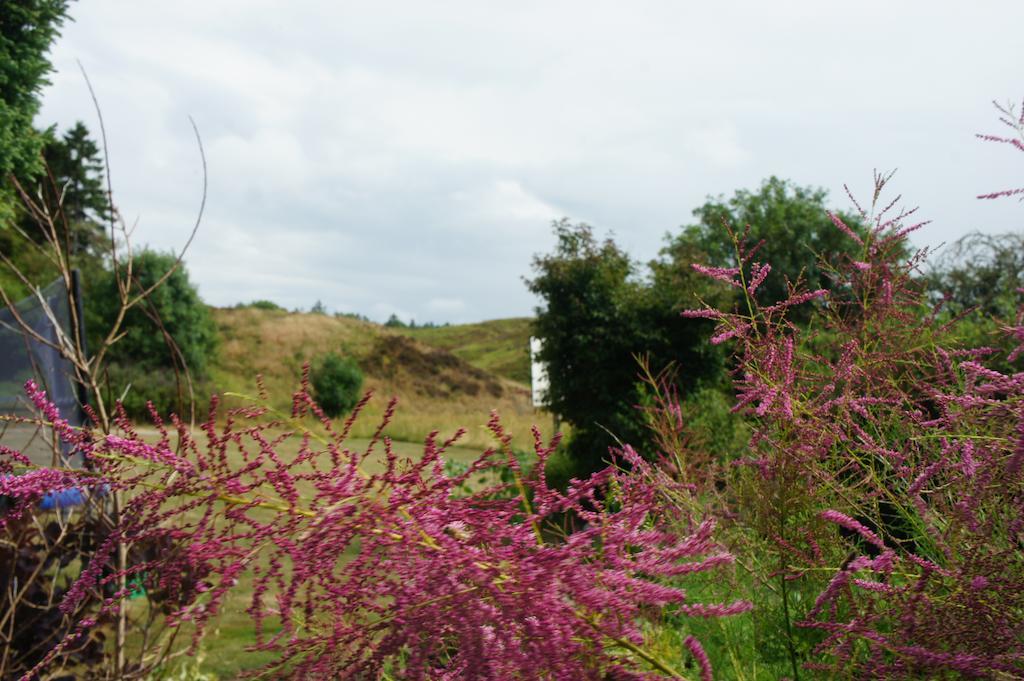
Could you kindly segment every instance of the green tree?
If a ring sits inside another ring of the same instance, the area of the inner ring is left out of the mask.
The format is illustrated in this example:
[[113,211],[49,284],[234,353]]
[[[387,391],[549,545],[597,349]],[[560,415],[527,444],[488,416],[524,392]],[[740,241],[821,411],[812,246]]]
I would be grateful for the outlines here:
[[960,314],[972,309],[985,316],[1011,316],[1017,305],[1017,290],[1024,285],[1024,233],[988,234],[975,232],[962,237],[942,251],[941,255],[934,263],[926,278],[929,289],[934,298],[945,298],[951,313]]
[[[15,248],[17,236],[8,223],[16,218],[20,202],[10,179],[16,177],[24,184],[32,185],[42,168],[41,151],[46,137],[32,126],[39,109],[39,96],[43,87],[48,84],[47,76],[52,69],[47,53],[67,15],[68,0],[4,0],[0,6],[0,252],[9,257],[18,256],[17,267],[35,283],[41,284],[57,275],[47,258],[33,249]],[[4,268],[0,275],[0,286],[13,298],[21,298],[29,292],[18,276]]]
[[[754,260],[771,264],[772,270],[758,294],[759,303],[770,304],[787,298],[787,280],[794,284],[801,276],[808,289],[829,288],[828,272],[821,267],[822,260],[829,261],[844,254],[854,256],[859,247],[833,224],[827,213],[827,193],[824,189],[798,186],[789,181],[773,176],[763,182],[757,191],[737,190],[731,198],[711,197],[692,213],[698,222],[684,227],[682,233],[670,241],[664,253],[691,254],[699,251],[706,257],[705,264],[718,267],[735,266],[734,244],[725,225],[740,234],[749,226],[751,243],[764,240]],[[862,234],[866,231],[856,216],[838,213],[847,225]],[[794,310],[795,316],[806,317],[814,307],[807,305]]]
[[951,330],[968,347],[988,347],[999,351],[996,356],[988,358],[987,367],[1010,374],[1019,371],[1024,364],[1024,357],[1012,363],[1008,358],[1016,343],[1004,330],[1013,325],[1017,312],[1024,298],[1024,233],[986,234],[976,232],[964,236],[943,250],[923,279],[932,302],[944,301],[943,315],[947,319],[957,319]]
[[[111,349],[111,361],[147,369],[174,368],[181,359],[193,374],[200,377],[204,375],[217,346],[216,328],[208,309],[202,301],[182,264],[159,286],[151,292],[144,303],[128,311],[122,325],[124,335]],[[120,296],[113,272],[108,272],[106,277],[89,292],[87,318],[92,329],[110,329],[114,323],[119,307]],[[145,250],[132,257],[132,296],[150,288],[176,264],[174,254]],[[173,339],[177,352],[169,346],[167,336]]]
[[[0,253],[7,257],[34,283],[41,284],[58,275],[51,259],[43,256],[38,246],[44,251],[50,249],[51,229],[41,212],[52,216],[52,225],[62,252],[66,253],[70,262],[83,273],[87,286],[104,276],[105,259],[110,247],[105,224],[111,212],[103,181],[104,167],[99,147],[91,138],[85,125],[79,122],[59,137],[53,126],[42,133],[44,141],[42,157],[45,162],[39,175],[18,179],[35,206],[20,202],[11,210],[14,228],[0,229]],[[9,273],[0,273],[0,283],[13,297],[22,297],[30,293],[22,281]]]
[[[176,269],[139,304],[127,310],[120,328],[121,336],[110,348],[104,380],[109,404],[120,399],[127,413],[134,418],[148,418],[147,402],[152,402],[159,413],[187,414],[192,398],[200,399],[209,393],[207,372],[217,347],[217,331],[211,316],[182,264]],[[100,348],[102,339],[97,336],[113,328],[120,311],[121,297],[114,270],[104,270],[101,277],[89,287],[86,297],[86,329],[91,348]],[[131,258],[132,280],[130,295],[134,297],[152,287],[176,264],[174,254],[144,250]],[[123,280],[126,263],[121,263],[119,269]]]
[[384,324],[385,327],[394,328],[405,328],[408,326],[393,312],[389,317]]
[[27,177],[38,174],[43,137],[33,127],[33,120],[39,108],[39,95],[43,87],[48,84],[47,75],[52,69],[47,53],[67,15],[68,0],[4,0],[0,14],[0,177],[6,177],[12,173],[20,177]]
[[312,364],[310,378],[314,397],[321,408],[328,417],[336,418],[352,410],[360,399],[363,380],[363,374],[354,360],[348,357],[342,357],[334,353],[327,353]]
[[684,319],[678,314],[684,297],[680,292],[653,285],[659,275],[642,280],[636,264],[610,239],[598,242],[589,226],[563,220],[554,224],[557,243],[553,253],[534,258],[535,277],[526,284],[544,303],[537,308],[533,334],[544,341],[540,358],[547,366],[549,382],[548,407],[572,425],[573,436],[568,448],[578,474],[599,468],[616,441],[629,442],[643,451],[649,439],[643,415],[637,407],[644,399],[637,358],[645,355],[655,373],[671,364],[677,364],[684,389],[720,374],[722,363],[720,355],[707,342],[711,326],[706,320]]
[[104,167],[100,148],[91,137],[88,128],[80,120],[58,138],[54,126],[44,132],[45,141],[42,152],[45,165],[40,181],[43,199],[50,214],[62,216],[57,227],[68,230],[68,243],[72,254],[86,253],[99,255],[107,249],[105,224],[110,216],[109,200],[104,185]]

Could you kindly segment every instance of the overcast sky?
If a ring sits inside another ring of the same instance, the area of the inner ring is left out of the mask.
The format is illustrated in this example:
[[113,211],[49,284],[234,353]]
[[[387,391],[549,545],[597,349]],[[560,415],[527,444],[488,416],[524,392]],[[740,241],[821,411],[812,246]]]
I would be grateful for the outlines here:
[[209,199],[201,230],[186,261],[205,301],[219,307],[260,298],[307,309],[319,298],[331,311],[457,322],[531,314],[536,302],[523,284],[533,255],[552,248],[550,221],[565,216],[610,232],[639,261],[655,256],[666,232],[678,230],[705,197],[754,187],[771,174],[827,188],[835,208],[849,208],[842,185],[867,199],[873,170],[899,168],[893,186],[933,224],[920,233],[917,244],[951,241],[969,230],[1008,231],[1024,227],[1024,203],[977,201],[977,193],[1024,185],[1024,154],[974,139],[974,132],[999,132],[992,100],[1020,102],[1024,94],[1024,2],[613,2],[333,2],[241,0],[85,1],[71,4],[72,18],[52,52],[56,69],[37,122],[67,126],[79,118],[95,131],[96,117],[76,60],[86,66],[106,121],[116,201],[129,220],[139,219],[136,241],[166,250],[183,244],[201,199],[200,161],[187,116],[196,119],[209,163]]

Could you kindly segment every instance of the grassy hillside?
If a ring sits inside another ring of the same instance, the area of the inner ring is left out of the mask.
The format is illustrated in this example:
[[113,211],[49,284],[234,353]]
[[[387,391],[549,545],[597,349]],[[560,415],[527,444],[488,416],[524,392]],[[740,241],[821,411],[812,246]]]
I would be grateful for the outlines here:
[[430,328],[399,329],[400,332],[432,346],[445,349],[475,366],[526,385],[530,383],[530,364],[528,343],[531,332],[532,318],[508,318],[469,324]]
[[447,436],[461,426],[469,430],[463,444],[479,447],[489,446],[493,441],[484,427],[492,410],[497,410],[509,430],[516,436],[516,446],[529,447],[531,424],[550,424],[550,417],[531,407],[528,385],[507,377],[528,375],[528,320],[505,320],[437,329],[391,329],[356,319],[248,308],[213,310],[222,341],[218,359],[211,371],[212,382],[218,390],[254,394],[256,376],[261,373],[274,406],[286,410],[300,377],[303,363],[330,351],[354,357],[366,375],[365,389],[374,389],[376,397],[355,427],[355,436],[366,436],[374,430],[390,396],[400,399],[397,413],[387,431],[394,439],[418,442],[435,428]]

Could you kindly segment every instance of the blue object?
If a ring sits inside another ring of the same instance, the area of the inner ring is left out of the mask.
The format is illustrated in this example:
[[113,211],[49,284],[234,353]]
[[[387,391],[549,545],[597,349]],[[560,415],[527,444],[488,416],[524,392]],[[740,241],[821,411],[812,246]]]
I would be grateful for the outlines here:
[[85,500],[84,496],[81,490],[76,487],[49,493],[41,499],[38,505],[41,510],[49,510],[67,508],[82,505]]

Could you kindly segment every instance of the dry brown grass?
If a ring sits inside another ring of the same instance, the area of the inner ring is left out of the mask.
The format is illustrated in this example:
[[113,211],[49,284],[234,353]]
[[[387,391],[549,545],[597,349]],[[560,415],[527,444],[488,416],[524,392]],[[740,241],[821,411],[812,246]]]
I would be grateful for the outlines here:
[[356,358],[366,374],[364,389],[373,390],[376,396],[357,423],[354,436],[368,436],[376,427],[390,397],[398,397],[399,407],[387,431],[395,440],[421,442],[433,429],[447,435],[462,427],[468,431],[461,444],[482,449],[494,443],[485,426],[492,410],[497,410],[508,430],[515,436],[514,446],[529,449],[531,442],[530,427],[537,423],[546,437],[551,435],[551,416],[532,407],[528,386],[499,376],[459,358],[445,350],[406,338],[403,334],[372,323],[323,315],[254,309],[221,309],[213,311],[222,339],[219,358],[211,374],[217,390],[254,394],[256,376],[260,373],[275,407],[288,410],[291,396],[299,382],[303,364],[329,351]]

